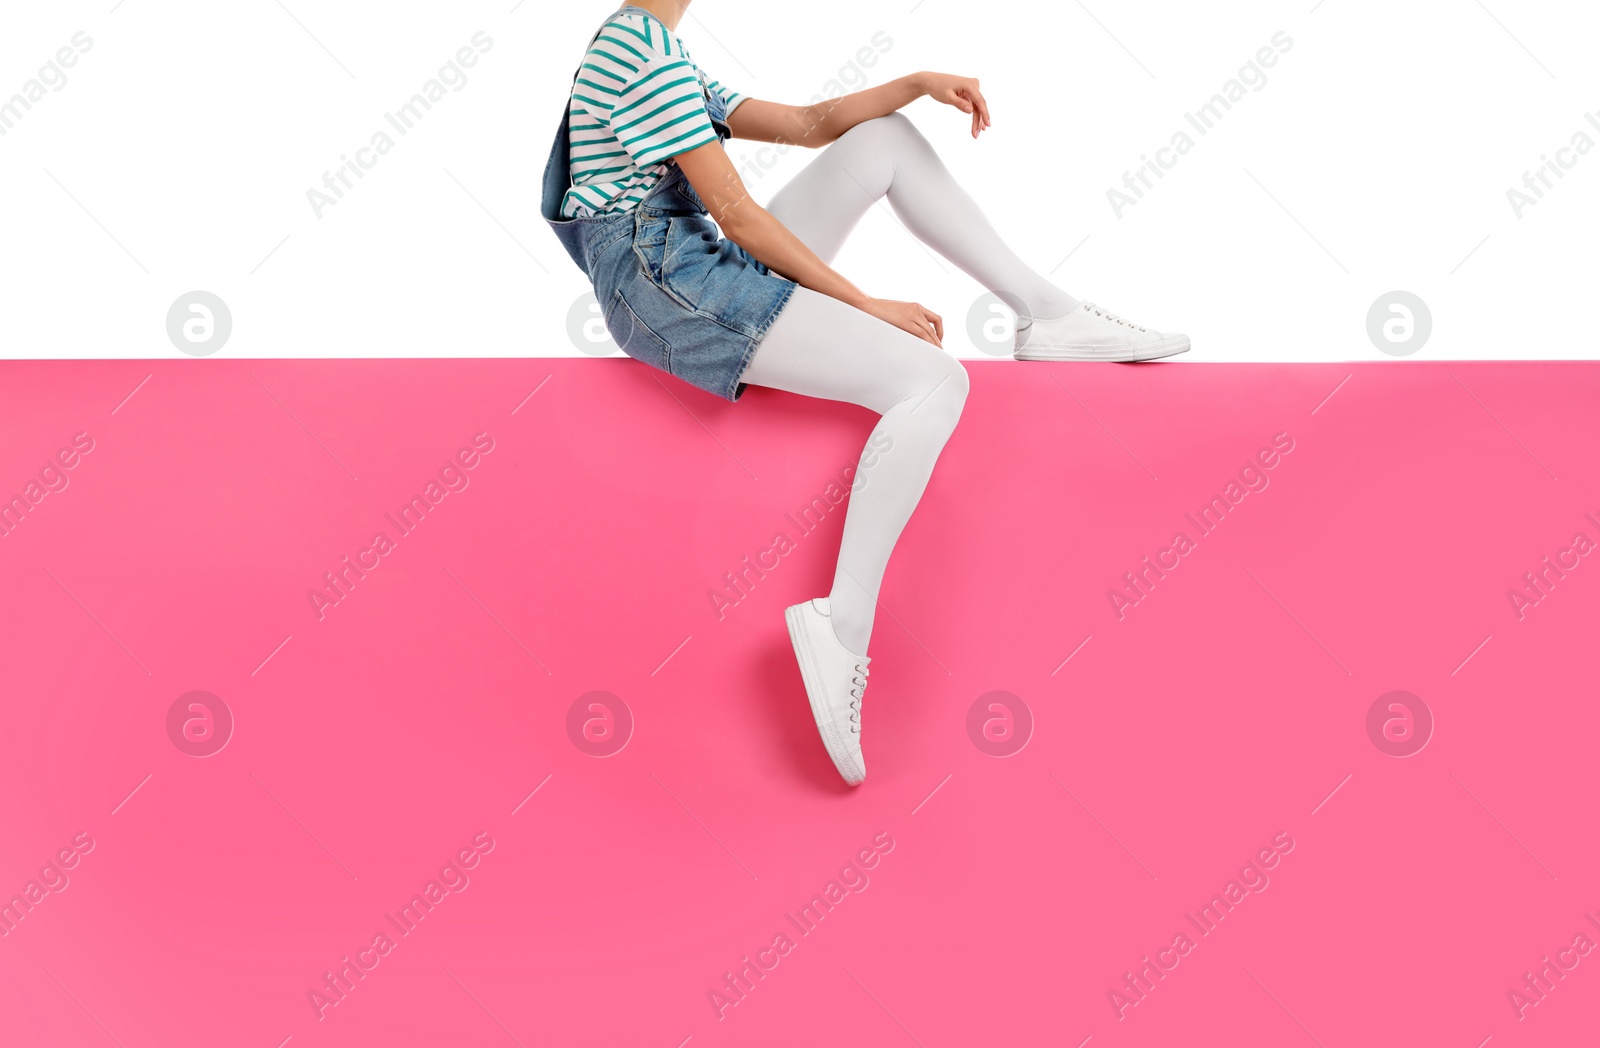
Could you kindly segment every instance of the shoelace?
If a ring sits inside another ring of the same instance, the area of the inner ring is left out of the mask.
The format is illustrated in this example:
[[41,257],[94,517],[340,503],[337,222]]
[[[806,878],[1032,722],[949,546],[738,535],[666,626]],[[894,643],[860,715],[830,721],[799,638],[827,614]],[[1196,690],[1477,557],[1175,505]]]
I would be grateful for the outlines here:
[[858,662],[855,666],[856,674],[852,676],[853,686],[851,690],[852,699],[849,704],[851,711],[852,733],[859,734],[860,729],[861,704],[864,697],[864,690],[867,684],[868,667]]
[[1092,303],[1085,302],[1085,308],[1094,313],[1106,319],[1142,332],[1147,330],[1146,328],[1123,318]]

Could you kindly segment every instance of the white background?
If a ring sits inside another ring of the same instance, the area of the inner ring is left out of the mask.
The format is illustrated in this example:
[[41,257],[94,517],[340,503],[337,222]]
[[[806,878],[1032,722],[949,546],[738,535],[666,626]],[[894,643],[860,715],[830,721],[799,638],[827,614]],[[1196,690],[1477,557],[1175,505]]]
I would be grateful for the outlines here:
[[[1600,149],[1582,158],[1541,202],[1516,216],[1506,193],[1581,130],[1600,140],[1585,111],[1600,113],[1600,17],[1592,3],[1495,0],[1302,0],[1298,3],[969,0],[696,1],[679,31],[709,74],[754,97],[805,104],[845,74],[860,86],[926,68],[981,77],[996,125],[974,144],[959,113],[922,99],[907,111],[1023,256],[1071,292],[1153,326],[1189,332],[1198,360],[1388,360],[1366,336],[1367,310],[1381,294],[1403,288],[1431,306],[1434,333],[1413,359],[1592,357],[1600,343],[1592,320]],[[576,63],[592,31],[615,5],[599,0],[391,3],[296,0],[102,0],[8,5],[0,45],[0,99],[20,90],[80,30],[94,45],[0,140],[5,245],[0,254],[0,354],[10,357],[177,357],[165,317],[179,295],[202,288],[228,303],[234,328],[221,356],[576,356],[567,317],[588,286],[537,215],[540,176]],[[872,295],[918,300],[946,316],[948,350],[978,358],[964,321],[982,289],[875,209],[836,265]],[[475,68],[338,203],[317,218],[306,195],[481,29],[494,43]],[[1206,137],[1184,122],[1281,29],[1294,46]],[[1198,142],[1143,201],[1116,217],[1106,192],[1181,129]],[[811,154],[796,149],[769,170],[747,169],[754,196],[765,202]],[[870,70],[850,66],[880,31],[893,43]],[[749,163],[755,149],[734,142],[735,163]]]

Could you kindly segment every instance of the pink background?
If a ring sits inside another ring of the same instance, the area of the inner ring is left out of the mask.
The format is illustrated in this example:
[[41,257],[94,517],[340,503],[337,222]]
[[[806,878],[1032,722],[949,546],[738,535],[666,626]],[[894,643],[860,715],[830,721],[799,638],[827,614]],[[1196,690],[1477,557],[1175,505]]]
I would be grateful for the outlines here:
[[[1600,952],[1582,961],[1520,1022],[1506,994],[1600,915],[1600,850],[1593,830],[1596,630],[1600,573],[1586,558],[1519,622],[1505,592],[1600,516],[1600,366],[1589,364],[1049,365],[973,362],[969,408],[886,576],[865,718],[866,784],[844,788],[816,740],[780,611],[826,590],[843,514],[835,510],[719,621],[706,595],[852,462],[873,420],[862,410],[757,390],[730,406],[628,361],[239,361],[12,363],[0,367],[0,496],[17,492],[79,431],[96,445],[0,545],[5,685],[0,898],[17,892],[81,830],[96,846],[0,944],[5,1043],[27,1045],[659,1045],[1279,1044],[1562,1045],[1590,1036],[1600,1010]],[[319,621],[305,593],[371,536],[478,432],[495,441],[469,478]],[[454,893],[319,1020],[306,995],[482,831],[496,842]],[[1269,878],[1120,1020],[1106,997],[1280,832],[1296,842]],[[1263,446],[1285,431],[1295,448],[1120,622],[1105,593],[1159,548]],[[1396,688],[1421,696],[1437,722],[1427,747],[1406,759],[1383,754],[1366,733],[1368,707]],[[166,733],[173,700],[197,688],[219,695],[237,722],[227,747],[204,759],[182,753]],[[621,696],[635,721],[627,747],[603,760],[579,751],[566,730],[573,700],[597,688]],[[1016,694],[1035,722],[1025,749],[996,759],[968,738],[968,708],[994,689]],[[896,842],[854,893],[805,937],[786,921],[881,832]],[[798,945],[719,1021],[706,993],[786,928]]]

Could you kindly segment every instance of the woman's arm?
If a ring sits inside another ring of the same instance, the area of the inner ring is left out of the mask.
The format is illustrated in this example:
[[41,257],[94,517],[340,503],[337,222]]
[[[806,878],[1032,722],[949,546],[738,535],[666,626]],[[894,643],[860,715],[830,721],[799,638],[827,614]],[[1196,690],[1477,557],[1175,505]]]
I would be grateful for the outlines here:
[[975,79],[933,72],[918,72],[881,85],[808,106],[794,106],[751,98],[738,105],[728,119],[729,127],[735,138],[817,147],[831,143],[857,124],[895,112],[924,95],[954,107],[971,116],[973,138],[990,125],[988,106]]
[[[675,159],[706,208],[728,238],[773,271],[811,289],[837,299],[937,345],[942,345],[943,319],[918,304],[871,298],[824,262],[793,233],[751,197],[720,142],[713,142],[677,155]],[[754,103],[745,101],[736,112],[741,112]]]
[[[917,303],[871,298],[829,266],[751,197],[719,141],[684,152],[674,158],[726,237],[776,273],[871,314],[936,345],[942,345],[943,319]],[[744,100],[729,117],[729,128],[738,138],[816,147],[828,144],[859,123],[895,112],[924,94],[970,115],[974,139],[990,125],[988,106],[975,79],[921,71],[876,87],[810,106],[791,106],[755,99]]]

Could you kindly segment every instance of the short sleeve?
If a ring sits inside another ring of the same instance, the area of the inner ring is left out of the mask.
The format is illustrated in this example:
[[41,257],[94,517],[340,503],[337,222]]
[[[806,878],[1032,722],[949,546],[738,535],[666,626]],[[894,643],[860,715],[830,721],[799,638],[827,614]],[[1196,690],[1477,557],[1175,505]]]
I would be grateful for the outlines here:
[[599,113],[593,105],[590,110],[607,128],[641,169],[663,162],[673,156],[717,140],[695,67],[681,55],[667,55],[644,47],[627,58],[631,69],[614,66],[615,82],[596,81],[606,91],[597,91],[593,101],[599,103]]

